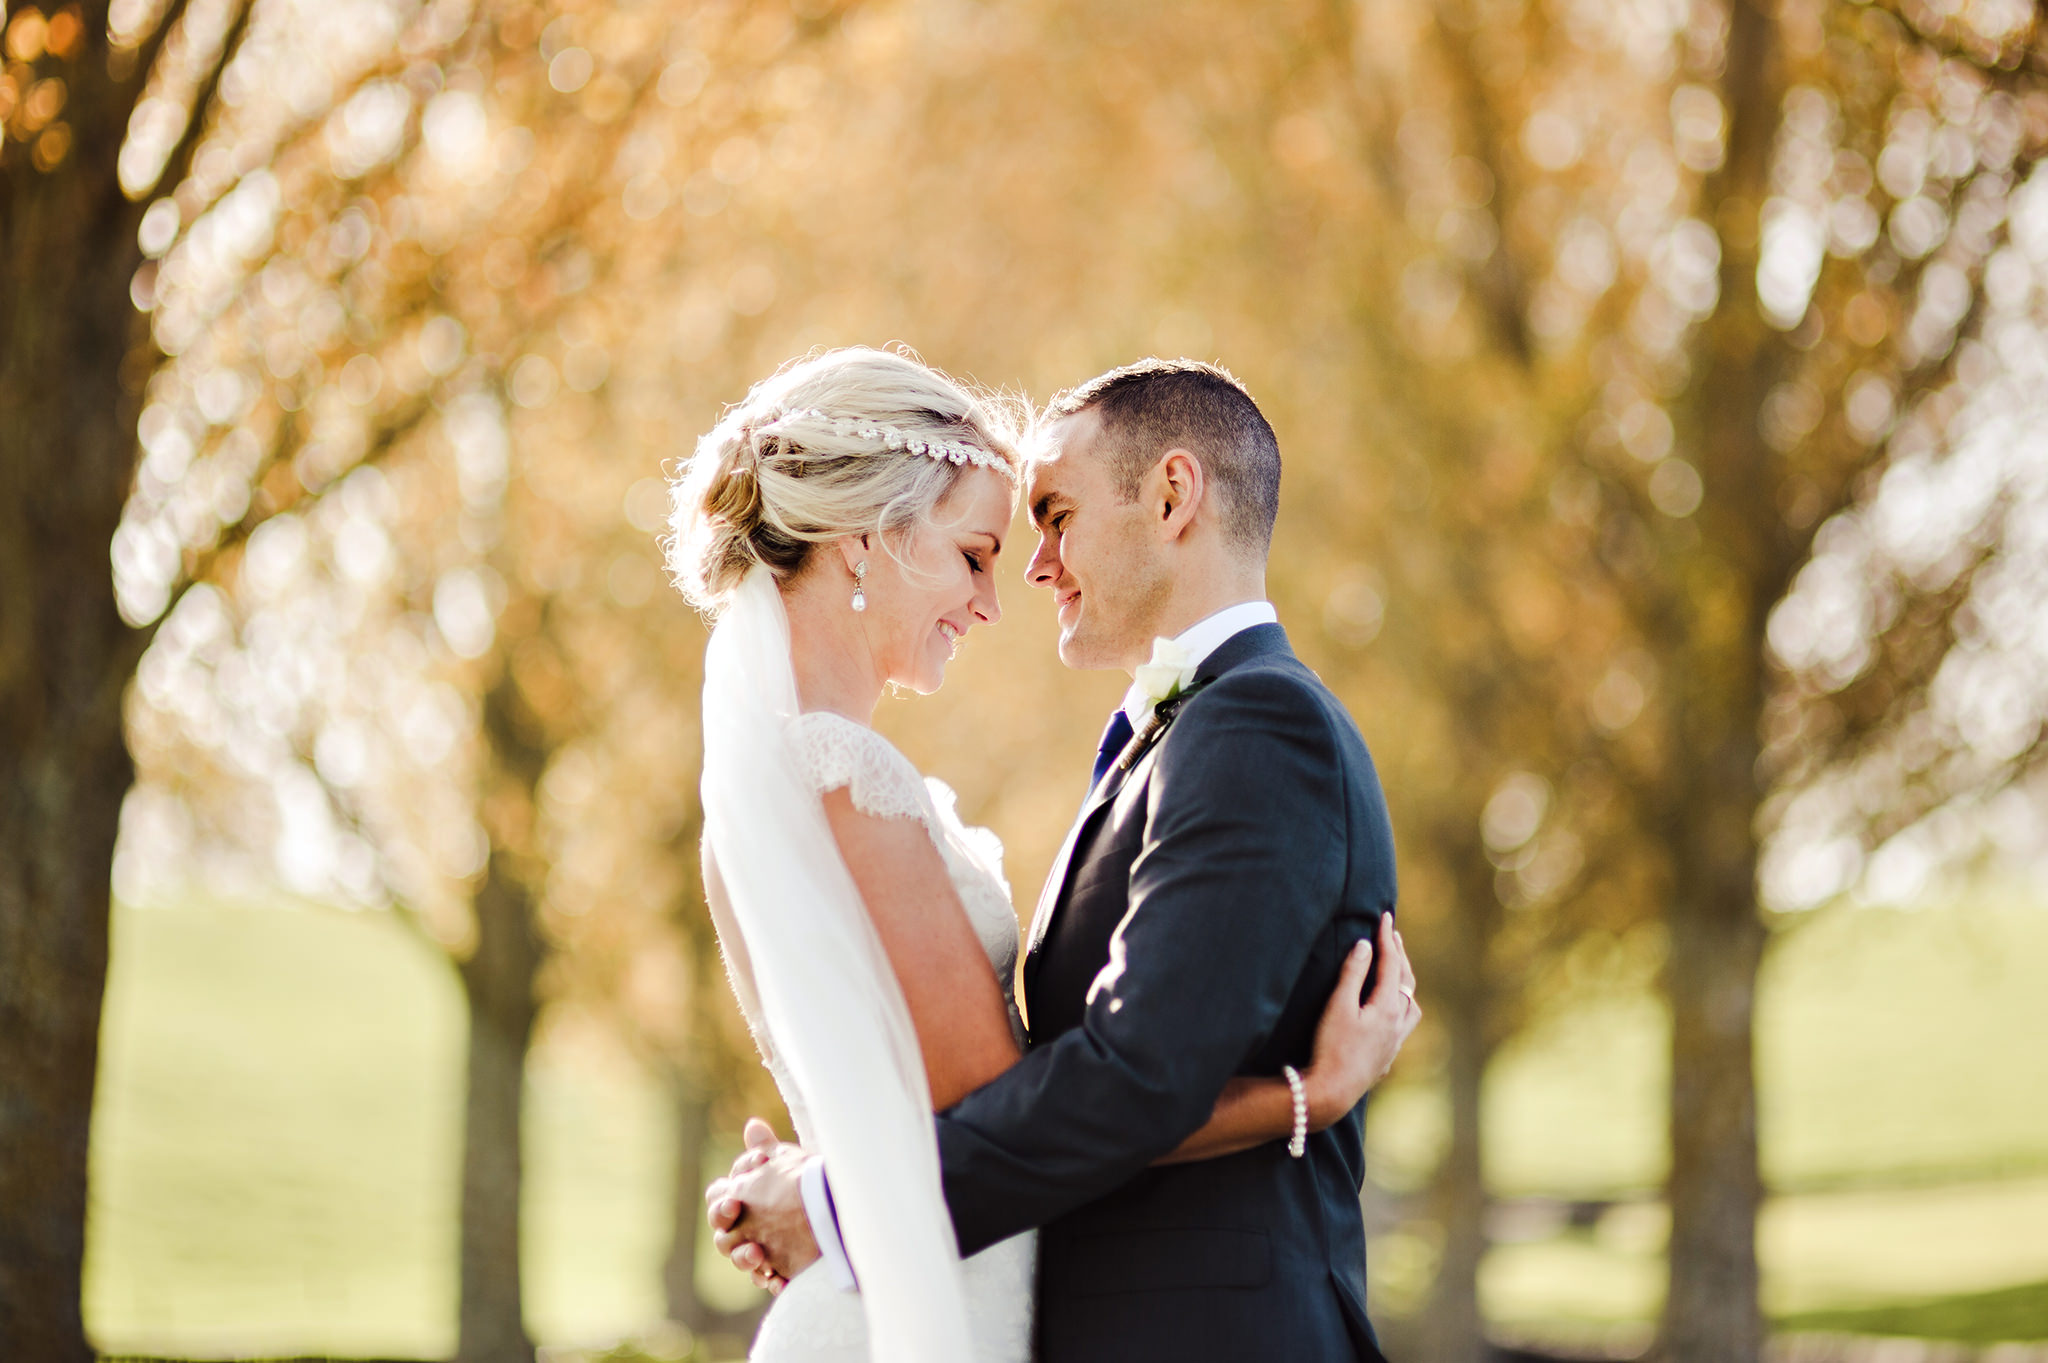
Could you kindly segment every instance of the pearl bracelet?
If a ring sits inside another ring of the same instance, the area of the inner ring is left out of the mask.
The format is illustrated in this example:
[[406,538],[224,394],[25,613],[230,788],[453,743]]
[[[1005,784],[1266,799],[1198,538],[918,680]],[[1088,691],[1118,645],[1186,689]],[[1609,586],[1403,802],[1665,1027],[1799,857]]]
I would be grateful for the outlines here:
[[1297,1159],[1304,1157],[1308,1130],[1308,1107],[1305,1087],[1298,1071],[1292,1065],[1283,1065],[1282,1072],[1290,1090],[1293,1112],[1293,1126],[1287,1149],[1290,1156]]

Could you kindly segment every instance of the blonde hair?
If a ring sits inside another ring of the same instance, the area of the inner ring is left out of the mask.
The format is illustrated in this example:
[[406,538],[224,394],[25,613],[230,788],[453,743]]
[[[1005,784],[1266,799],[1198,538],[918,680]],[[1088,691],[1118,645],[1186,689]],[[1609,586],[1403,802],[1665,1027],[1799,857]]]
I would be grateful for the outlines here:
[[793,362],[758,384],[705,435],[671,480],[671,513],[664,548],[672,577],[686,600],[715,617],[750,570],[764,564],[783,582],[802,569],[815,546],[849,535],[876,534],[888,552],[920,525],[974,467],[991,467],[1016,485],[1020,462],[1016,421],[998,400],[974,393],[914,357],[853,346]]

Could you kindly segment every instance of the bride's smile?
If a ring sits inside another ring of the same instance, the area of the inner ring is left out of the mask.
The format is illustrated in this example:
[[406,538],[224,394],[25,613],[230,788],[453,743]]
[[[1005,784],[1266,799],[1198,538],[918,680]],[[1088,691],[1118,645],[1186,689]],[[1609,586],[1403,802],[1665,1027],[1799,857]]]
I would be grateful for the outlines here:
[[931,519],[894,550],[852,547],[854,563],[867,562],[863,590],[869,606],[855,618],[883,682],[892,682],[924,695],[936,690],[965,636],[977,625],[994,624],[1002,616],[995,574],[1014,500],[1010,484],[994,473],[975,469],[935,508]]

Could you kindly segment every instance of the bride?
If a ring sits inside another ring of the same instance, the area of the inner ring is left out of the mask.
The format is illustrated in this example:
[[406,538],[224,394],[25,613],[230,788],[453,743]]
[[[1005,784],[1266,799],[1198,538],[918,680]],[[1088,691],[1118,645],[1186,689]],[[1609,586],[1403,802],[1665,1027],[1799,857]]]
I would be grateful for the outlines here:
[[[859,1292],[815,1264],[787,1284],[756,1274],[780,1293],[753,1346],[757,1361],[980,1360],[1021,1363],[1030,1356],[1035,1243],[1028,1232],[960,1261],[941,1193],[932,1117],[1017,1062],[1026,1040],[1013,992],[1019,930],[994,835],[962,824],[949,789],[921,774],[867,722],[889,684],[932,693],[962,636],[1000,618],[995,572],[1019,493],[1019,439],[995,407],[906,355],[856,348],[817,354],[758,384],[700,442],[673,485],[669,564],[685,597],[717,622],[706,656],[703,783],[705,885],[733,989],[805,1148],[830,1160],[830,1196]],[[1348,1112],[1389,1065],[1417,1014],[1359,1005],[1365,962],[1346,972],[1326,1010],[1304,1083],[1310,1125],[1319,1130]],[[1166,1160],[1203,1159],[1289,1138],[1296,1116],[1286,1079],[1236,1079],[1217,1101],[1211,1120]],[[1410,976],[1390,928],[1377,945],[1390,964],[1375,1000]]]

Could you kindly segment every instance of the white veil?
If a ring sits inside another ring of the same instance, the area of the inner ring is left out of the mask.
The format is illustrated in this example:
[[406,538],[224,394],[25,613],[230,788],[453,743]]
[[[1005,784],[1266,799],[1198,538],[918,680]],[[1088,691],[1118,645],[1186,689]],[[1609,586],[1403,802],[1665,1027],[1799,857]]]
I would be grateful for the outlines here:
[[898,983],[836,844],[819,798],[799,772],[788,728],[799,712],[785,612],[771,573],[758,566],[745,579],[714,629],[705,662],[703,827],[741,935],[772,1046],[795,1080],[828,1168],[843,1240],[860,1282],[873,1358],[888,1363],[961,1363],[973,1354],[956,1240],[943,1201],[930,1100],[922,1057]]

